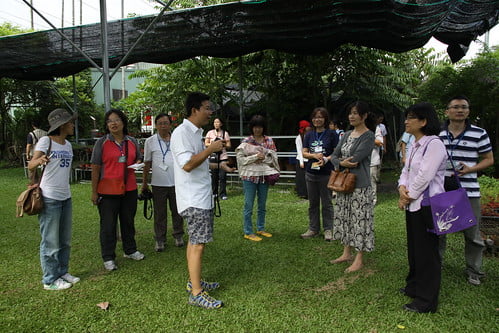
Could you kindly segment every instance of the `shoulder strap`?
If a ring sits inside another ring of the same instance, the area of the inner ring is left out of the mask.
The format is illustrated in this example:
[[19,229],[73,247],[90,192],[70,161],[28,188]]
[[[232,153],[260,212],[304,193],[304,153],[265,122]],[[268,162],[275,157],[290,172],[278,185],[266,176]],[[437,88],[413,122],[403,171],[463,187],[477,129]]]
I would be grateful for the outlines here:
[[[47,156],[50,156],[52,141],[50,137],[49,138],[49,146],[47,150]],[[40,176],[38,180],[38,184],[41,184],[41,181],[45,170],[46,168],[46,164],[42,169],[41,175]],[[36,178],[36,172],[33,172],[32,174],[32,178],[31,180],[34,185],[37,182],[35,178]]]
[[[429,201],[428,201],[430,196],[429,193],[429,184],[428,186],[423,193],[423,200],[421,204],[422,205],[427,206],[429,205]],[[447,149],[446,150],[447,156],[448,156],[451,162],[453,169],[453,176],[454,176],[459,187],[460,188],[462,187],[456,170],[452,161],[452,160],[449,155]],[[432,141],[437,139],[431,139],[426,145],[422,155],[424,156],[426,152],[428,146],[431,142]]]
[[[124,171],[124,182],[125,186],[126,187],[127,179],[127,168],[128,150],[128,141],[125,136],[124,140],[125,146],[125,154]],[[125,188],[125,189],[126,192],[126,188]]]

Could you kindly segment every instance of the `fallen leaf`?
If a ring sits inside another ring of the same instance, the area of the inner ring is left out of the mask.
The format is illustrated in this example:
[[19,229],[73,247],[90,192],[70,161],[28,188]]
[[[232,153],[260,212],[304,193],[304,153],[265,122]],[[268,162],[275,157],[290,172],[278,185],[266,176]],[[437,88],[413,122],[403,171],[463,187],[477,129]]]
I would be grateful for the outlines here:
[[98,303],[97,306],[103,310],[108,310],[110,304],[108,303],[110,302],[100,302],[102,303]]
[[397,327],[397,328],[401,329],[405,329],[406,327],[402,325],[398,324]]

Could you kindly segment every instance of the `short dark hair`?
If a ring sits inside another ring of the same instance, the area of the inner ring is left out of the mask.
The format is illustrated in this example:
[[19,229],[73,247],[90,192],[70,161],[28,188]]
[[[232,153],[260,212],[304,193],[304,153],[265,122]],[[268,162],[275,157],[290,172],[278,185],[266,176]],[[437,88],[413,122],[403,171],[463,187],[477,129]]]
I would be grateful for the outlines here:
[[421,132],[425,135],[439,135],[441,127],[439,119],[437,114],[432,104],[425,102],[421,102],[423,103],[418,103],[411,106],[406,110],[405,114],[406,118],[408,115],[415,117],[420,120],[426,120],[426,125],[421,128]]
[[105,133],[109,134],[110,133],[107,125],[107,122],[111,114],[116,114],[121,120],[123,124],[123,133],[124,135],[128,135],[128,120],[126,116],[122,110],[116,109],[111,109],[105,113],[104,119],[104,123]]
[[38,120],[33,120],[31,123],[32,126],[38,128],[40,128],[40,121]]
[[[324,126],[327,127],[329,123],[329,114],[328,110],[324,107],[318,107],[314,108],[311,114],[311,121],[319,112],[324,119]],[[314,127],[313,122],[312,123],[312,127]]]
[[155,116],[155,124],[157,124],[157,123],[160,118],[167,117],[170,123],[171,123],[171,119],[169,115],[166,113],[161,113]]
[[55,129],[49,133],[47,134],[51,136],[56,136],[60,135],[60,130],[61,126],[59,126],[59,127]]
[[376,121],[377,123],[378,116],[371,112],[369,105],[369,104],[363,101],[359,100],[349,103],[346,109],[347,111],[347,116],[355,106],[356,109],[358,114],[362,117],[367,114],[367,116],[364,122],[367,128],[375,133],[376,129]]
[[250,120],[249,125],[248,123],[249,130],[252,136],[254,134],[253,129],[253,127],[262,127],[263,129],[263,133],[261,134],[265,135],[266,133],[266,124],[265,119],[263,116],[259,115],[254,115]]
[[468,97],[464,95],[456,95],[448,99],[446,106],[448,108],[451,101],[456,100],[466,100],[468,104],[469,105],[470,105],[470,101]]
[[193,93],[189,93],[186,99],[185,104],[185,113],[186,117],[190,117],[192,112],[192,108],[199,109],[204,101],[210,100],[209,96],[203,93],[197,92],[191,92]]

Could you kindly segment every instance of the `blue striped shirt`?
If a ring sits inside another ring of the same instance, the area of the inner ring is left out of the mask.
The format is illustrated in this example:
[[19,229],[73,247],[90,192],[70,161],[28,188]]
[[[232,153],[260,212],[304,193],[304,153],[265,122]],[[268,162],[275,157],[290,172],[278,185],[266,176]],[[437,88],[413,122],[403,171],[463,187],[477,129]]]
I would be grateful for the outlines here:
[[[479,163],[479,155],[492,151],[492,148],[488,134],[485,130],[472,124],[467,119],[465,131],[455,137],[448,130],[449,120],[444,125],[444,129],[440,132],[439,136],[446,147],[448,153],[452,158],[455,167],[458,168],[460,162],[470,167],[471,167]],[[473,172],[459,177],[462,187],[467,190],[468,197],[480,197],[480,189],[477,178],[477,173]],[[452,167],[449,165],[446,171],[446,176],[452,176]]]

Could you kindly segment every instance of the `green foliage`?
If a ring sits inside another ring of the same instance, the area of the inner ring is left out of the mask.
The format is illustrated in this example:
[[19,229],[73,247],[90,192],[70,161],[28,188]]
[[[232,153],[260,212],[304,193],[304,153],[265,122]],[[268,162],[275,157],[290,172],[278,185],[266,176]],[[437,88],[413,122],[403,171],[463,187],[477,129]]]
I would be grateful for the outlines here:
[[475,58],[471,60],[464,61],[453,66],[449,64],[440,67],[432,74],[424,82],[419,89],[419,99],[430,102],[437,108],[442,116],[444,115],[447,101],[451,97],[457,95],[466,95],[470,100],[471,109],[470,114],[471,121],[481,127],[486,129],[495,148],[499,147],[499,117],[497,117],[497,111],[499,108],[499,76],[499,46],[491,50],[486,50],[481,53]]
[[[225,59],[200,57],[135,73],[134,76],[147,78],[139,90],[120,102],[120,106],[131,112],[133,118],[138,119],[146,107],[156,112],[169,112],[177,116],[182,114],[185,95],[190,91],[202,91],[211,95],[216,104],[223,107],[221,115],[226,119],[226,129],[234,133],[229,121],[239,119],[239,101],[238,92],[241,79],[244,90],[244,120],[247,121],[253,114],[258,113],[266,115],[271,133],[286,134],[294,134],[297,120],[306,119],[314,107],[322,105],[328,107],[333,114],[339,113],[346,102],[355,99],[363,99],[369,102],[378,110],[404,109],[411,104],[416,95],[416,89],[423,77],[432,71],[433,63],[428,51],[418,50],[400,54],[394,54],[368,48],[349,45],[344,45],[333,52],[315,56],[297,55],[268,50],[247,55],[241,58],[242,69],[239,65],[239,59]],[[251,100],[247,98],[252,93],[257,94],[258,98]]]
[[478,178],[478,179],[480,186],[480,193],[482,197],[497,198],[499,198],[499,179],[483,175]]
[[[46,81],[28,81],[5,78],[0,78],[0,159],[4,159],[9,146],[24,146],[27,134],[31,129],[31,123],[36,120],[41,124],[41,128],[48,129],[47,115],[54,109],[59,107],[70,109],[68,105],[73,107],[73,87],[72,76],[68,77],[56,79],[53,83]],[[79,131],[80,137],[88,137],[93,126],[92,121],[89,116],[93,115],[97,117],[95,104],[93,100],[93,95],[90,72],[86,70],[75,75],[77,102],[77,111],[79,115]],[[0,27],[0,35],[11,35],[26,32],[5,22]],[[53,91],[58,90],[58,95]]]
[[[108,273],[103,268],[98,237],[99,221],[97,210],[90,202],[90,184],[71,184],[73,207],[73,229],[70,271],[83,280],[70,289],[58,292],[45,291],[42,287],[39,259],[39,229],[36,217],[15,218],[15,199],[9,192],[20,193],[25,186],[22,169],[0,170],[0,187],[9,190],[0,192],[0,246],[2,253],[0,297],[1,327],[4,332],[291,332],[402,332],[396,325],[401,325],[411,332],[498,332],[496,304],[499,281],[499,260],[484,257],[484,268],[489,278],[478,288],[468,284],[462,273],[464,263],[462,235],[449,235],[443,272],[439,311],[435,314],[423,315],[405,312],[400,307],[411,300],[398,293],[407,273],[404,214],[396,208],[396,193],[380,194],[375,214],[376,250],[365,255],[366,267],[357,273],[345,274],[346,264],[332,265],[328,262],[341,254],[342,246],[337,240],[327,244],[321,237],[304,241],[298,237],[308,226],[308,202],[297,198],[290,190],[274,186],[270,190],[267,205],[267,228],[275,236],[255,244],[243,239],[242,224],[243,195],[240,186],[229,186],[229,200],[222,202],[222,217],[215,219],[215,241],[207,245],[203,263],[203,274],[206,279],[219,281],[223,287],[212,294],[226,303],[225,308],[209,311],[187,305],[185,248],[174,248],[169,228],[166,252],[154,253],[153,224],[141,217],[141,203],[135,220],[137,247],[146,254],[145,260],[138,262],[122,258],[121,242],[117,246],[117,271]],[[109,310],[103,311],[95,305],[105,300],[111,303]]]

